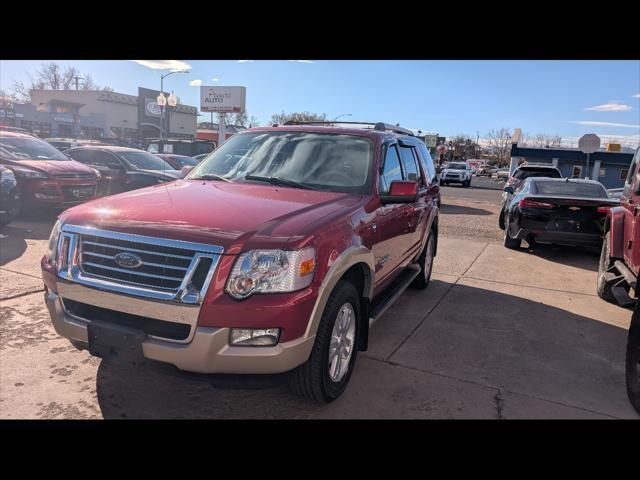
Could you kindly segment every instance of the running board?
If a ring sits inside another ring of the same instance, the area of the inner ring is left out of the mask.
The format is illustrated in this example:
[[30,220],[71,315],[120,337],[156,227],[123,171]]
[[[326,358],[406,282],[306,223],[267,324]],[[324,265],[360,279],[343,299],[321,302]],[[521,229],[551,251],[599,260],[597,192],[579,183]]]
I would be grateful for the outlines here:
[[637,281],[636,277],[630,269],[622,262],[619,259],[614,262],[615,267],[618,271],[625,279],[631,288],[635,290],[636,286],[636,281]]
[[420,267],[417,265],[409,265],[392,283],[392,284],[381,293],[375,303],[371,307],[369,319],[369,326],[372,326],[401,295],[406,289],[420,273]]

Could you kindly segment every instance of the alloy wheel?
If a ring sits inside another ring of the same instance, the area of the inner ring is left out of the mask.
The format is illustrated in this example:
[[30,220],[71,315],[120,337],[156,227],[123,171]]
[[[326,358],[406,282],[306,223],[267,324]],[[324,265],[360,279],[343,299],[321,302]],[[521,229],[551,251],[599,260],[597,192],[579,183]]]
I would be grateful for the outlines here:
[[338,311],[334,324],[331,336],[329,351],[329,376],[333,382],[339,382],[344,376],[348,370],[353,350],[355,337],[355,314],[353,306],[349,303],[345,303]]

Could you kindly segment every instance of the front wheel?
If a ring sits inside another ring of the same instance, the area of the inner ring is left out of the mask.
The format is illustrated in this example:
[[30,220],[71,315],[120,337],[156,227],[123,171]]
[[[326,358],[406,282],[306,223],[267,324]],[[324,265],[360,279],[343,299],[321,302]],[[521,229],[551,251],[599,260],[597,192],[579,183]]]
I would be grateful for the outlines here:
[[290,386],[295,393],[307,399],[321,403],[328,403],[338,398],[345,390],[353,370],[357,354],[357,336],[359,332],[360,309],[359,294],[351,283],[341,280],[332,292],[327,302],[317,331],[314,345],[309,358],[305,363],[292,372]]
[[610,250],[611,230],[608,230],[605,234],[603,240],[599,263],[597,283],[597,295],[604,300],[610,302],[615,302],[615,298],[611,290],[611,285],[606,282],[605,274],[611,266],[611,260],[609,254]]
[[412,281],[411,287],[417,289],[425,289],[429,284],[432,271],[435,248],[435,242],[433,234],[433,230],[431,230],[425,248],[420,256],[418,260],[418,264],[420,267],[420,272],[416,278]]
[[628,398],[635,409],[640,415],[640,301],[636,305],[632,318],[628,336],[626,354],[626,383]]

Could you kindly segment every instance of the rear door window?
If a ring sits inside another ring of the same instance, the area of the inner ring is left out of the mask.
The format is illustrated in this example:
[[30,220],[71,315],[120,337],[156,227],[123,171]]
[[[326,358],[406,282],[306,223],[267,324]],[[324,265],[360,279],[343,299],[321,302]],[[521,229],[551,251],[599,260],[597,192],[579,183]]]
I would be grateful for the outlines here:
[[380,174],[379,189],[379,194],[388,194],[390,186],[392,182],[397,180],[399,181],[403,180],[403,176],[401,167],[399,154],[395,145],[391,145],[387,147],[382,173]]
[[419,155],[423,168],[428,178],[429,183],[433,182],[437,175],[436,169],[435,169],[432,158],[426,146],[421,143],[418,147]]
[[421,185],[421,177],[420,172],[415,155],[415,150],[411,147],[400,147],[402,162],[404,173],[404,178],[407,180],[417,181]]

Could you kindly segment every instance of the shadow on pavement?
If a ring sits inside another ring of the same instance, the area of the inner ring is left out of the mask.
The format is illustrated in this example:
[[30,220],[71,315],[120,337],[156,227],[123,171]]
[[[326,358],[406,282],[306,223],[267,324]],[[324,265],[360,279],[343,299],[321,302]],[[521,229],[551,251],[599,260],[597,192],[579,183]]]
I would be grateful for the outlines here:
[[[504,401],[504,417],[556,417],[576,412],[589,417],[589,411],[570,410],[567,405],[630,416],[632,411],[626,397],[624,369],[626,329],[608,324],[542,303],[494,291],[456,284],[436,309],[417,328],[404,343],[404,335],[395,340],[400,347],[391,357],[393,364],[359,360],[347,391],[340,399],[326,406],[309,403],[296,397],[285,388],[281,379],[259,381],[259,391],[249,381],[247,389],[227,376],[196,375],[179,372],[171,366],[151,361],[135,368],[102,360],[97,373],[97,399],[104,418],[327,418],[420,418],[477,416],[494,418],[493,400],[477,405],[479,399],[469,398],[460,390],[469,387],[455,378],[562,403],[563,407],[540,400],[542,411],[529,411],[515,400]],[[379,321],[403,322],[412,327],[421,321],[424,312],[414,308]],[[426,404],[438,404],[444,407],[437,412],[419,407]],[[375,342],[376,327],[372,331],[372,342]],[[440,375],[436,381],[429,371]],[[409,301],[405,294],[399,301]],[[492,399],[495,391],[489,390]]]
[[[531,254],[552,262],[570,266],[594,272],[598,272],[598,268],[600,249],[593,247],[567,246],[544,244],[529,245],[527,250]],[[522,246],[526,245],[525,241]]]
[[0,228],[0,267],[22,256],[25,252],[28,246],[26,240],[48,240],[51,230],[60,211],[54,211],[47,210],[24,214],[21,213],[19,217],[9,224]]
[[493,215],[494,213],[490,211],[483,209],[471,207],[457,205],[453,205],[442,203],[440,210],[440,214],[465,215]]

